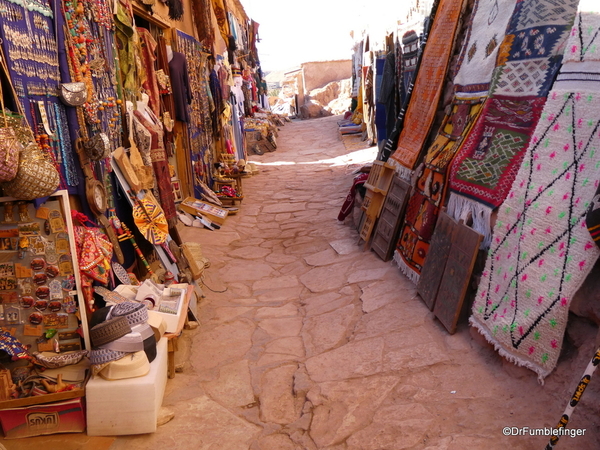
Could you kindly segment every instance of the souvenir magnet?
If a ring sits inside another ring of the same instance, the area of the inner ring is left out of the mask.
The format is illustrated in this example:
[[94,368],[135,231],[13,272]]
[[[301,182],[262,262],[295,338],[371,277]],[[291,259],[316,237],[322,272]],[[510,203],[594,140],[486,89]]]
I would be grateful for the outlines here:
[[39,223],[35,222],[30,222],[32,223],[20,224],[18,225],[19,235],[22,236],[39,236],[40,234],[40,227]]
[[39,311],[45,311],[48,307],[48,301],[46,300],[36,300],[36,302],[34,304],[34,308]]
[[35,304],[35,300],[33,297],[29,296],[23,296],[22,298],[21,296],[20,303],[22,308],[27,309],[31,308]]
[[20,323],[20,309],[14,306],[9,306],[4,309],[6,323],[11,324],[16,324]]
[[25,255],[25,252],[28,250],[29,246],[29,239],[26,237],[19,237],[18,242],[18,255],[19,259],[24,259]]
[[36,255],[43,255],[45,252],[46,247],[45,244],[45,239],[40,236],[36,236],[31,238],[30,245],[30,250]]
[[33,312],[35,313],[31,313],[28,318],[30,324],[31,323],[33,325],[37,325],[41,324],[44,320],[44,315],[38,312]]
[[61,233],[63,232],[57,234],[56,239],[56,252],[59,254],[65,254],[69,253],[70,249],[69,248],[69,241],[68,234],[66,233]]
[[[18,241],[17,237],[5,236],[0,238],[0,250],[3,251],[16,251],[17,249],[17,241]],[[9,233],[3,233],[6,234],[11,234]]]
[[19,218],[19,222],[29,222],[31,219],[29,215],[28,207],[28,203],[24,201],[21,201],[17,202]]
[[19,294],[15,291],[7,291],[5,292],[0,292],[0,304],[18,303],[19,299]]
[[77,310],[77,305],[73,297],[74,296],[68,296],[63,302],[63,308],[66,313],[73,314],[78,311]]
[[48,276],[43,272],[36,272],[33,277],[33,282],[34,284],[39,286],[45,284],[48,278]]
[[13,210],[14,212],[13,206],[13,202],[5,202],[4,205],[4,214],[3,223],[14,223],[14,219]]
[[59,263],[60,275],[64,277],[66,277],[74,275],[74,270],[73,266],[72,261],[69,255],[62,255],[59,259]]
[[5,263],[0,263],[0,275],[1,277],[8,276],[14,276],[16,275],[15,268],[14,264],[12,262],[9,262]]
[[48,277],[50,278],[54,278],[59,275],[60,271],[57,265],[48,265],[46,268],[45,272]]
[[35,211],[35,217],[41,219],[45,220],[48,219],[48,215],[50,210],[48,207],[44,206],[39,206]]
[[66,230],[65,222],[61,213],[59,210],[51,210],[49,214],[48,220],[50,225],[50,229],[52,233],[56,233],[65,232]]
[[49,302],[48,307],[51,312],[59,312],[62,308],[62,303],[59,301],[56,300]]
[[52,280],[49,284],[50,294],[50,299],[55,300],[62,300],[63,296],[62,285],[60,281],[56,280]]
[[30,265],[32,269],[36,271],[40,271],[44,269],[46,265],[46,262],[44,258],[33,258],[31,261]]
[[32,282],[31,278],[25,278],[21,279],[18,279],[18,286],[23,294],[31,294],[32,292]]
[[14,277],[0,277],[0,290],[13,290],[17,288],[17,279]]
[[35,294],[38,299],[47,299],[50,295],[50,290],[48,286],[40,286],[36,289]]
[[33,276],[33,272],[29,265],[25,265],[17,263],[16,265],[15,263],[15,274],[18,279],[29,279]]
[[43,318],[44,325],[47,327],[60,328],[68,328],[68,315],[64,313],[49,313],[51,314],[44,315]]
[[56,250],[56,246],[54,241],[47,240],[45,243],[46,249],[45,247],[45,252],[46,262],[49,264],[56,264],[58,261],[58,255]]
[[75,285],[75,281],[73,277],[69,277],[62,280],[61,285],[63,290],[68,292],[74,289]]

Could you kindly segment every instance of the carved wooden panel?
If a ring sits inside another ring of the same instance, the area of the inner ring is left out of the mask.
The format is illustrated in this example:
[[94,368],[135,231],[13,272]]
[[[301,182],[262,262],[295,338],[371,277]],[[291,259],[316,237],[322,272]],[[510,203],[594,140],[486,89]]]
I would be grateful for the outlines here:
[[429,248],[416,290],[429,309],[433,310],[441,281],[445,268],[453,238],[455,221],[442,210],[438,217],[433,235],[431,239]]
[[461,223],[455,224],[452,243],[446,265],[437,296],[433,312],[451,335],[455,332],[477,255],[482,236],[471,228]]
[[391,258],[396,246],[400,227],[404,214],[404,210],[409,197],[410,189],[410,185],[405,181],[396,175],[386,197],[382,212],[374,234],[373,242],[371,248],[382,260],[387,261]]

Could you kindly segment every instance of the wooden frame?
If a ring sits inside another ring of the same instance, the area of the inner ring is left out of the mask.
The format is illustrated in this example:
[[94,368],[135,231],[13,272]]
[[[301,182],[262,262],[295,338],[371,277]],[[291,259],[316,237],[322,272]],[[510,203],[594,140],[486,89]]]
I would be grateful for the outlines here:
[[[84,344],[85,349],[91,349],[88,325],[88,320],[84,297],[81,287],[81,281],[78,268],[79,266],[77,251],[74,239],[74,228],[71,216],[71,209],[67,190],[58,190],[48,198],[37,210],[50,202],[58,201],[60,206],[67,231],[69,237],[68,242],[73,268],[75,283],[74,289],[67,293],[71,296],[76,296],[80,318],[82,325]],[[20,200],[10,197],[0,197],[0,205],[10,202],[17,202]],[[37,217],[35,221],[39,222],[43,219]]]

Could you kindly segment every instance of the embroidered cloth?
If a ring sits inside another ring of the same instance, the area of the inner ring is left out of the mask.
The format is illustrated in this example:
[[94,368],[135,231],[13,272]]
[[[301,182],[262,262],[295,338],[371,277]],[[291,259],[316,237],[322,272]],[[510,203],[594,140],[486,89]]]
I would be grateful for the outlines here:
[[541,380],[552,371],[558,359],[567,321],[570,301],[592,268],[600,253],[588,232],[585,220],[588,209],[598,186],[598,169],[600,165],[600,117],[598,110],[600,103],[600,55],[597,43],[600,36],[600,15],[578,13],[565,51],[565,63],[550,94],[515,181],[506,200],[500,207],[486,264],[473,307],[470,322],[492,343],[502,356],[517,364],[534,370]]
[[484,97],[479,97],[471,99],[454,99],[451,115],[446,116],[438,134],[424,159],[424,169],[418,177],[415,189],[409,200],[394,258],[399,267],[413,282],[417,283],[428,251],[430,242],[440,209],[445,199],[447,188],[447,169],[463,139],[470,129],[481,111]]

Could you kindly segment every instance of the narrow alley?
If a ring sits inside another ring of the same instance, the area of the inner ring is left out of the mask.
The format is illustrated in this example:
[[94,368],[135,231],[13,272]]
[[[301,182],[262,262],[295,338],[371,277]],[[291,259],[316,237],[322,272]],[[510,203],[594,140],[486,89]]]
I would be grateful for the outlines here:
[[[163,405],[174,413],[174,418],[149,435],[96,438],[79,435],[57,435],[29,439],[27,444],[62,442],[61,449],[82,448],[121,450],[164,449],[262,450],[489,449],[543,449],[547,436],[503,436],[503,427],[554,427],[570,391],[570,380],[584,369],[594,344],[582,345],[585,355],[567,347],[556,370],[541,387],[533,373],[506,362],[461,320],[457,333],[450,336],[416,295],[415,287],[392,262],[383,262],[372,252],[362,250],[355,227],[335,220],[351,183],[354,170],[373,158],[372,149],[348,153],[337,133],[337,117],[287,123],[280,131],[278,151],[253,158],[261,173],[243,180],[246,194],[238,214],[229,217],[220,231],[211,231],[189,227],[181,229],[183,239],[200,242],[211,266],[206,270],[204,297],[198,306],[199,328],[185,331],[178,356],[184,368],[168,383]],[[563,436],[560,448],[599,448],[594,416],[582,404],[569,425],[589,431],[575,440]],[[17,443],[3,442],[9,450]]]

